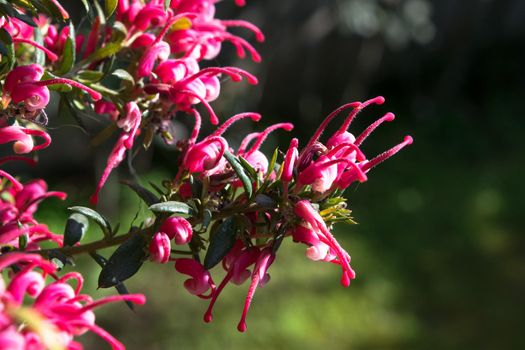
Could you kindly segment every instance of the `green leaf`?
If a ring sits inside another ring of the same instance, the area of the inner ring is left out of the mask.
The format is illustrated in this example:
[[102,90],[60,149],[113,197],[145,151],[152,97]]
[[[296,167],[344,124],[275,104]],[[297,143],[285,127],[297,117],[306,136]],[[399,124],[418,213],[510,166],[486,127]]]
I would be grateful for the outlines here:
[[70,215],[66,223],[64,234],[64,245],[69,246],[73,246],[77,243],[81,241],[89,227],[89,222],[86,216],[78,213],[73,213],[75,214]]
[[109,222],[105,217],[94,210],[86,207],[78,206],[74,206],[67,209],[77,213],[79,213],[93,220],[102,230],[105,236],[107,237],[111,236],[112,231],[111,226]]
[[120,51],[122,47],[122,43],[118,42],[112,42],[104,46],[90,55],[86,60],[86,61],[91,62],[98,61],[113,55]]
[[127,37],[128,36],[128,32],[127,27],[121,22],[117,21],[113,24],[112,28],[111,39],[112,42],[120,42],[124,41]]
[[203,264],[204,268],[208,270],[212,268],[220,262],[224,257],[233,247],[235,243],[237,230],[235,219],[234,217],[228,217],[221,223],[217,229],[211,236],[210,241]]
[[150,191],[139,184],[136,183],[132,181],[131,181],[124,180],[120,182],[130,187],[148,206],[151,206],[155,204],[160,202],[159,198],[154,194]]
[[166,12],[169,8],[171,3],[171,0],[164,0],[164,9]]
[[257,172],[251,165],[250,163],[241,156],[238,156],[238,159],[240,163],[244,169],[251,177],[253,181],[256,181],[258,179]]
[[237,175],[243,184],[244,189],[247,197],[250,198],[253,192],[252,183],[250,179],[246,174],[243,167],[237,158],[233,155],[226,149],[224,156],[230,164]]
[[279,151],[278,148],[276,148],[273,154],[270,162],[269,165],[267,174],[264,180],[264,182],[267,182],[269,179],[272,173],[275,169],[275,167]]
[[75,31],[74,27],[72,23],[70,23],[69,28],[69,34],[66,40],[60,62],[58,66],[57,70],[55,70],[54,74],[61,76],[69,72],[73,68],[76,58],[76,48]]
[[4,73],[9,71],[13,68],[15,63],[14,46],[11,36],[4,28],[0,28],[0,54],[2,54],[2,61],[1,59],[2,66],[0,70],[0,73]]
[[136,234],[124,242],[112,255],[102,269],[98,279],[98,288],[107,288],[115,286],[133,276],[141,267],[146,257],[145,247],[146,243],[145,239],[140,234]]
[[20,250],[25,250],[26,247],[28,242],[28,235],[25,233],[24,233],[18,237],[19,244],[18,246]]
[[135,81],[133,77],[130,73],[123,69],[118,69],[113,72],[110,74],[115,76],[128,84],[132,86],[135,85]]
[[50,16],[54,19],[59,20],[63,22],[69,18],[67,13],[63,13],[60,9],[56,4],[56,3],[50,0],[31,0],[31,4],[39,11]]
[[105,10],[106,18],[109,18],[114,12],[115,11],[118,4],[118,0],[105,0]]
[[[35,63],[41,66],[45,65],[46,58],[45,53],[41,50],[35,50]],[[34,34],[35,42],[41,45],[43,45],[43,37],[40,28],[36,28],[33,30]]]
[[204,209],[203,213],[202,226],[203,231],[206,231],[208,227],[211,222],[213,216],[211,211],[208,209]]
[[[103,268],[107,263],[108,261],[105,257],[95,252],[92,252],[88,254],[96,261],[99,266]],[[115,288],[120,295],[126,294],[130,294],[129,293],[124,283],[120,283],[115,286]],[[128,307],[132,310],[134,310],[134,304],[131,302],[126,300],[125,302]]]
[[264,194],[257,194],[255,197],[255,201],[259,206],[264,208],[267,209],[272,209],[277,207],[277,203],[269,196]]
[[103,72],[98,71],[94,70],[82,70],[78,72],[77,77],[79,82],[84,83],[94,83],[100,81],[103,77],[104,76]]
[[187,215],[194,215],[194,210],[188,205],[186,203],[174,201],[168,201],[166,202],[158,203],[150,206],[149,209],[154,212],[157,213],[182,214]]

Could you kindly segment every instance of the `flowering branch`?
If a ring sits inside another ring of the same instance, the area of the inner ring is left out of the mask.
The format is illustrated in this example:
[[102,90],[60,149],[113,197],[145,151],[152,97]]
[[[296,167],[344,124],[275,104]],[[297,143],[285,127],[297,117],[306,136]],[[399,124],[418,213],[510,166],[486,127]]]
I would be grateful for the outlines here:
[[[255,62],[262,58],[248,41],[229,32],[230,27],[244,28],[261,43],[265,36],[255,25],[241,20],[223,20],[215,18],[215,0],[125,0],[106,2],[107,21],[91,9],[93,22],[89,30],[79,30],[73,24],[61,25],[70,17],[57,0],[50,0],[46,8],[34,6],[31,1],[17,2],[17,7],[0,16],[0,79],[2,86],[0,101],[0,144],[12,143],[13,153],[28,154],[44,151],[51,143],[51,137],[46,131],[47,117],[46,108],[53,97],[51,89],[60,95],[60,106],[75,115],[94,114],[108,125],[96,138],[100,143],[116,132],[118,136],[90,201],[95,208],[108,177],[128,156],[150,146],[155,135],[167,143],[176,145],[178,160],[171,177],[155,188],[156,194],[134,182],[125,182],[148,206],[150,213],[140,226],[120,235],[107,218],[92,208],[73,206],[62,235],[55,234],[33,217],[42,202],[51,198],[66,200],[65,192],[49,191],[44,180],[23,181],[0,168],[0,271],[11,270],[6,282],[0,278],[0,316],[4,325],[0,330],[0,344],[15,344],[12,348],[79,348],[74,338],[89,330],[101,336],[116,350],[124,346],[96,324],[93,309],[113,301],[144,304],[145,296],[128,293],[123,283],[137,273],[146,261],[162,264],[174,263],[175,271],[189,277],[183,284],[188,292],[209,302],[203,321],[211,323],[214,304],[229,283],[240,285],[250,280],[238,329],[246,332],[248,315],[257,288],[269,282],[270,267],[277,262],[282,240],[289,238],[304,245],[307,259],[328,262],[341,268],[341,285],[347,288],[356,276],[350,256],[331,232],[336,223],[354,224],[343,193],[353,182],[367,182],[370,170],[412,143],[411,136],[376,157],[368,157],[360,146],[380,125],[394,120],[394,114],[388,113],[374,122],[356,137],[348,129],[362,109],[386,102],[383,97],[345,104],[326,117],[309,141],[301,147],[301,141],[293,137],[283,157],[277,148],[269,158],[260,149],[273,132],[292,132],[294,125],[283,122],[246,135],[237,149],[232,148],[224,134],[233,124],[245,119],[258,123],[263,117],[255,112],[239,113],[225,120],[214,112],[212,103],[219,98],[224,77],[235,83],[244,79],[250,84],[258,84],[257,77],[237,67],[210,67],[206,61],[215,60],[225,43],[232,44],[241,59],[248,53]],[[89,254],[101,267],[98,283],[101,288],[115,287],[120,294],[96,301],[82,292],[83,277],[78,272],[58,273],[79,254]],[[172,132],[173,121],[183,114],[196,119],[189,139],[176,140]],[[206,109],[211,125],[219,125],[210,135],[201,135],[202,118],[198,110],[200,105]],[[104,236],[87,244],[82,240],[91,222],[98,225]],[[348,113],[335,133],[323,140],[323,131],[344,112]],[[9,156],[0,160],[0,164],[20,160],[30,165],[37,163],[30,157]],[[213,270],[220,265],[226,273],[222,281],[216,285]],[[97,252],[108,247],[116,247],[108,259]],[[51,242],[53,248],[41,249],[41,242]],[[46,283],[45,276],[52,276],[52,283]],[[43,140],[35,145],[35,137]]]

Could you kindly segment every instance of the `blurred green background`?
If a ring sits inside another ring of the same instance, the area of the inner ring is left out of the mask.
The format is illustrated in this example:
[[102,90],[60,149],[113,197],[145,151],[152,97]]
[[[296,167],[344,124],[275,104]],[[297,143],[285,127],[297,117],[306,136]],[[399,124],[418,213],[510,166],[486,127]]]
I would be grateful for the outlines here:
[[[327,0],[249,1],[245,8],[236,8],[231,0],[218,4],[218,18],[243,18],[260,26],[268,37],[264,45],[257,45],[265,60],[260,64],[237,60],[231,47],[226,44],[222,54],[212,65],[238,65],[256,74],[262,82],[257,87],[226,82],[220,99],[212,104],[222,118],[247,110],[263,112],[261,127],[279,121],[291,121],[298,127],[292,132],[304,142],[327,114],[343,103],[383,95],[388,99],[385,105],[367,108],[350,128],[355,134],[389,110],[396,114],[397,120],[381,128],[364,144],[364,152],[371,157],[412,134],[415,144],[369,174],[369,181],[346,192],[359,225],[337,227],[336,235],[350,254],[358,277],[347,290],[339,285],[339,270],[333,265],[310,262],[304,256],[304,246],[286,242],[270,271],[272,282],[257,291],[248,319],[248,331],[242,335],[235,330],[248,286],[228,286],[218,302],[211,325],[201,322],[207,303],[187,294],[172,265],[146,264],[142,271],[127,283],[129,290],[147,294],[148,304],[131,313],[124,305],[109,306],[98,313],[98,321],[131,349],[430,349],[525,349],[525,239],[523,226],[525,158],[523,103],[525,99],[525,3],[521,0]],[[50,116],[55,146],[41,153],[39,175],[50,179],[51,188],[71,193],[66,204],[49,199],[38,215],[57,232],[62,232],[69,204],[86,204],[112,142],[88,151],[89,137],[61,116]],[[124,165],[111,178],[99,209],[126,227],[136,213],[147,214],[137,198],[117,182],[129,176]],[[169,150],[158,143],[154,149],[138,156],[135,165],[143,180],[158,181],[175,176],[175,160]],[[85,291],[98,296],[111,291],[96,291],[97,267],[87,259],[77,260],[88,281]],[[279,131],[266,143],[266,151],[277,145],[286,149],[291,136]],[[233,144],[254,127],[248,121],[229,131]],[[105,347],[93,335],[82,337],[89,350]],[[76,3],[64,1],[64,5],[74,10]],[[90,239],[96,239],[99,233],[92,229]],[[185,133],[184,119],[177,128]],[[223,272],[215,271],[217,281]]]

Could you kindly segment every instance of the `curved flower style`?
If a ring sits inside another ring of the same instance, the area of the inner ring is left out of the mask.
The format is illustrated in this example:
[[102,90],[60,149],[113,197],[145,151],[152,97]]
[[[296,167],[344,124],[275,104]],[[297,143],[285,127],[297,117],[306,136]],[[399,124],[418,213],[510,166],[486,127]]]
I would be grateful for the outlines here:
[[[93,301],[91,297],[80,293],[83,282],[82,276],[76,272],[69,273],[51,283],[46,283],[45,276],[49,274],[53,276],[56,270],[54,265],[35,254],[10,253],[0,256],[0,271],[4,270],[11,266],[16,268],[7,284],[0,279],[1,286],[0,291],[0,344],[6,349],[43,349],[59,348],[78,349],[82,346],[74,340],[75,337],[91,331],[103,338],[115,349],[124,349],[124,346],[104,330],[95,324],[95,316],[92,310],[107,303],[124,300],[143,305],[145,301],[144,295],[132,294],[108,297]],[[72,279],[76,281],[77,285],[74,289],[67,281]],[[23,300],[31,300],[28,306]],[[35,268],[39,269],[43,272],[37,272]]]

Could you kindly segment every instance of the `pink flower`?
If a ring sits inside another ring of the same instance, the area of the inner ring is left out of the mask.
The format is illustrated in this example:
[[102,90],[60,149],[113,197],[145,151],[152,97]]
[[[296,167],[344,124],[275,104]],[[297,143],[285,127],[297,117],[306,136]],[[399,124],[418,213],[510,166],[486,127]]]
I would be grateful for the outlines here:
[[[378,127],[385,122],[393,121],[395,117],[392,113],[388,113],[370,125],[357,137],[346,131],[359,112],[371,104],[383,104],[385,99],[380,96],[364,102],[353,102],[342,106],[334,111],[323,121],[306,146],[300,153],[297,167],[299,174],[298,182],[303,185],[312,185],[313,192],[326,193],[337,188],[344,189],[357,180],[361,182],[368,180],[366,174],[370,169],[393,155],[406,146],[412,143],[412,138],[408,135],[403,142],[369,161],[359,148],[362,142]],[[325,146],[319,142],[319,138],[330,121],[348,107],[352,109],[341,126],[328,140]],[[315,155],[319,155],[318,159],[314,160]],[[300,189],[299,185],[296,190]]]
[[[49,135],[43,131],[28,129],[13,125],[14,126],[9,126],[0,128],[0,144],[2,144],[15,141],[13,145],[13,151],[17,154],[25,154],[34,151],[40,150],[47,147],[51,142]],[[40,137],[44,139],[43,143],[38,145],[34,145],[32,135]]]
[[176,259],[175,265],[175,269],[180,273],[185,274],[191,277],[184,282],[184,286],[188,291],[190,293],[204,299],[210,298],[211,294],[207,296],[203,295],[210,289],[212,289],[212,293],[215,288],[215,284],[214,284],[210,274],[200,263],[193,259],[187,258]]
[[[337,258],[330,261],[341,266],[343,273],[341,280],[341,284],[346,287],[350,286],[350,280],[355,278],[355,273],[350,266],[350,257],[346,251],[340,246],[328,229],[320,214],[314,209],[309,201],[305,200],[298,201],[293,209],[296,215],[307,223],[316,233],[319,240],[329,246],[331,251]],[[308,238],[312,243],[311,238]]]
[[261,116],[256,113],[248,113],[239,114],[232,117],[228,120],[212,134],[204,139],[204,140],[190,147],[187,152],[183,161],[183,165],[189,172],[199,172],[221,170],[223,169],[217,169],[222,159],[224,153],[228,148],[227,141],[222,137],[220,135],[235,122],[248,117],[255,121],[260,120]]
[[238,240],[232,249],[223,260],[223,266],[227,273],[221,283],[212,294],[209,306],[204,316],[204,321],[208,323],[212,321],[212,313],[214,305],[218,297],[224,288],[230,281],[237,285],[241,285],[243,283],[250,277],[251,273],[247,268],[255,263],[259,254],[259,250],[254,247],[245,248],[242,242]]
[[167,263],[170,257],[171,251],[170,237],[166,233],[162,232],[159,232],[155,234],[150,243],[149,250],[150,256],[150,260],[160,263]]
[[254,269],[252,274],[250,286],[246,298],[243,310],[240,321],[237,328],[241,332],[245,332],[247,328],[246,323],[246,319],[253,297],[258,286],[262,286],[268,282],[270,278],[269,274],[267,272],[268,269],[273,262],[275,258],[274,254],[271,247],[267,247],[262,250],[259,254],[256,261]]
[[181,217],[170,217],[165,220],[160,229],[160,231],[166,234],[170,239],[174,239],[177,245],[182,245],[190,242],[192,237],[193,232],[191,224],[185,219]]
[[124,159],[126,150],[131,149],[133,146],[135,137],[138,133],[141,121],[141,112],[138,106],[135,102],[128,102],[125,107],[125,111],[126,115],[121,119],[117,121],[117,125],[123,129],[124,131],[119,138],[113,148],[108,158],[106,166],[96,188],[95,192],[91,197],[90,201],[94,204],[98,204],[98,197],[99,193],[114,168],[115,169]]
[[129,134],[123,133],[117,141],[108,157],[107,163],[105,168],[98,183],[94,194],[91,196],[90,201],[91,203],[96,205],[98,203],[98,199],[99,193],[102,188],[109,177],[113,169],[114,169],[123,161],[125,157],[125,153],[127,149],[126,145],[131,142]]
[[312,227],[307,223],[303,223],[294,228],[292,234],[294,242],[301,242],[306,244],[309,246],[306,251],[306,256],[310,259],[314,261],[322,260],[327,261],[332,261],[334,258],[334,256],[330,254],[330,248],[328,244],[323,243],[318,233],[312,229]]

